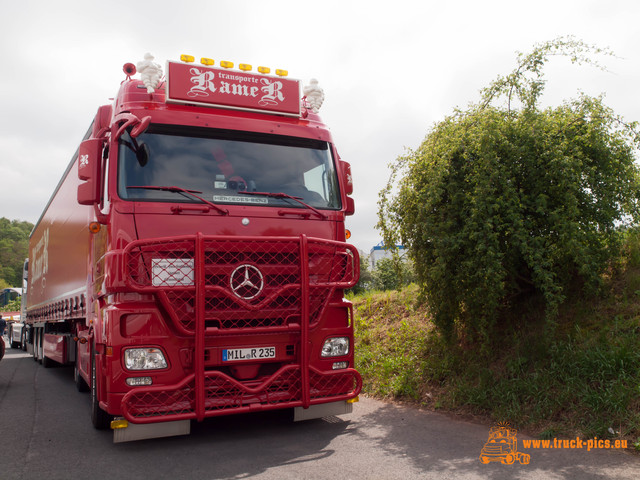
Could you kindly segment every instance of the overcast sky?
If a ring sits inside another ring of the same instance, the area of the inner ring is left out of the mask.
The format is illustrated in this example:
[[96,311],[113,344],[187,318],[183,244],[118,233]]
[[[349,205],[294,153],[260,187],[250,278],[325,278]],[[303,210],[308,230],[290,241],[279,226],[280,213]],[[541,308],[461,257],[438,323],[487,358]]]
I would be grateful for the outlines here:
[[636,0],[441,1],[359,1],[204,0],[108,1],[25,0],[2,3],[0,22],[0,217],[36,222],[99,106],[110,102],[124,77],[121,66],[127,62],[137,63],[149,51],[163,67],[166,60],[178,60],[181,53],[222,60],[287,69],[291,77],[307,81],[317,77],[326,97],[321,115],[330,128],[342,158],[352,164],[355,184],[356,215],[347,219],[354,244],[366,253],[381,240],[375,228],[378,194],[389,176],[388,164],[409,149],[417,148],[432,125],[453,111],[478,100],[478,92],[498,75],[510,72],[515,65],[516,51],[529,52],[534,44],[567,35],[611,49],[620,57],[606,60],[609,73],[554,59],[547,70],[547,101],[551,106],[576,95],[579,90],[591,95],[606,94],[605,103],[628,120],[640,120],[638,88],[640,84],[640,3]]

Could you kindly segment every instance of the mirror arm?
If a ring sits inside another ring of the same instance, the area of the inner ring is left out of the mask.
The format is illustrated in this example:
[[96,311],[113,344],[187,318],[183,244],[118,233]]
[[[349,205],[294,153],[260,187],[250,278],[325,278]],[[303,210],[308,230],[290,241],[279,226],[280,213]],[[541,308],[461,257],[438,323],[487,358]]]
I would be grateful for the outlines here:
[[128,127],[134,127],[130,135],[134,138],[138,136],[145,131],[151,121],[151,117],[149,116],[144,117],[141,119],[134,115],[130,113],[121,113],[115,117],[115,122],[123,121],[124,122],[118,129],[116,135],[116,139],[120,138],[120,137]]
[[106,225],[108,222],[108,214],[106,214],[102,213],[98,204],[99,203],[95,203],[93,204],[94,208],[94,212],[96,217],[96,221],[102,225]]

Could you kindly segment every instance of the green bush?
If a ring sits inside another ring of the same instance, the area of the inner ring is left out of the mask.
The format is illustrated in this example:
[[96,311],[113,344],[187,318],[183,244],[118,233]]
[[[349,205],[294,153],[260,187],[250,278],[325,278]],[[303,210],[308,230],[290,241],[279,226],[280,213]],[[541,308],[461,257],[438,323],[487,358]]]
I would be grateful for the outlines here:
[[620,226],[637,221],[640,195],[639,171],[634,157],[639,137],[635,124],[625,124],[601,99],[584,96],[555,108],[542,109],[537,105],[544,86],[541,70],[550,55],[566,55],[578,62],[596,64],[586,55],[601,52],[573,39],[561,39],[538,46],[527,56],[520,55],[517,69],[506,77],[500,77],[485,90],[480,103],[453,114],[434,126],[418,149],[396,160],[389,183],[380,194],[379,225],[386,243],[407,245],[421,288],[437,326],[448,338],[467,337],[487,342],[500,314],[526,297],[537,296],[545,303],[547,319],[553,319],[569,288],[577,284],[592,292],[598,289],[602,275],[620,252]]

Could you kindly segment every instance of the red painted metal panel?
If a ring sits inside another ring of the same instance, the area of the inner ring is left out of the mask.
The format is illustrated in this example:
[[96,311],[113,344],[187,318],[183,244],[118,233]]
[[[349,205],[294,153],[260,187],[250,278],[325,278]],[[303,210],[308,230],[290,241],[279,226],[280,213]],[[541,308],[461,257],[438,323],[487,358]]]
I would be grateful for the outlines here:
[[286,78],[279,78],[245,72],[240,72],[197,65],[172,62],[167,63],[167,73],[166,101],[184,103],[205,105],[299,116],[300,112],[300,81]]
[[[77,157],[61,181],[48,206],[30,237],[29,248],[29,293],[27,299],[27,310],[30,317],[37,309],[41,311],[41,317],[56,318],[78,315],[82,312],[69,312],[65,315],[64,310],[70,308],[63,303],[78,298],[85,293],[88,272],[89,254],[89,234],[88,225],[92,219],[93,207],[77,205],[77,188],[80,182],[77,173]],[[47,309],[48,313],[42,313],[42,309]]]
[[66,363],[67,357],[67,335],[45,334],[44,337],[43,347],[45,356],[62,364]]

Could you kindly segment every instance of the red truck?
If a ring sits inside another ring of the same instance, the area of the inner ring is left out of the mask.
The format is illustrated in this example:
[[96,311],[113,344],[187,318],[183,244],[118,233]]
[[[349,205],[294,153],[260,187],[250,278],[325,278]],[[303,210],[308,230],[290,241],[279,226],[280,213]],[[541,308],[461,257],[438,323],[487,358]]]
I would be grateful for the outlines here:
[[28,351],[45,366],[73,365],[77,389],[91,391],[92,423],[97,429],[113,428],[115,442],[189,433],[190,421],[215,416],[275,409],[293,409],[297,420],[351,412],[363,380],[354,368],[352,306],[342,294],[359,280],[359,257],[356,248],[346,242],[345,217],[354,213],[350,166],[339,157],[329,132],[316,113],[325,95],[313,80],[302,96],[300,82],[260,66],[257,73],[242,63],[237,71],[229,61],[216,68],[213,60],[181,56],[182,62],[167,62],[165,73],[148,53],[143,62],[124,65],[125,78],[113,103],[100,108],[30,236],[24,340]]

